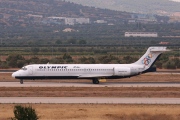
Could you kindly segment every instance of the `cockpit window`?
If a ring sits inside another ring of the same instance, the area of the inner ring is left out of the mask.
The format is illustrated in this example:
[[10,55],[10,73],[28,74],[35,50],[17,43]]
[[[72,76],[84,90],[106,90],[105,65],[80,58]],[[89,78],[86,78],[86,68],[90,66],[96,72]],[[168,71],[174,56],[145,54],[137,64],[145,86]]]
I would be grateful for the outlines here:
[[22,67],[21,70],[27,70],[27,68],[26,67]]

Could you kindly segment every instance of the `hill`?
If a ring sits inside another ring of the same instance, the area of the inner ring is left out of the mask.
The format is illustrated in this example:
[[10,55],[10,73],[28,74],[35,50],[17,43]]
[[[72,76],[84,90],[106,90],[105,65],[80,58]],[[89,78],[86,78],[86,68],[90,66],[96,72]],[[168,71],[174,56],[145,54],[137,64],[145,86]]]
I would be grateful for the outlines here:
[[0,0],[0,14],[5,16],[4,18],[12,16],[24,16],[29,14],[38,15],[42,15],[42,17],[48,17],[52,16],[61,17],[83,17],[96,18],[96,19],[101,17],[118,18],[125,18],[129,17],[130,14],[128,13],[109,10],[98,9],[93,7],[87,7],[80,5],[72,3],[59,0],[7,0],[9,1]]
[[[7,0],[9,1],[0,0],[0,26],[30,26],[39,24],[43,25],[54,24],[69,24],[71,25],[78,22],[78,23],[82,24],[83,23],[88,23],[93,22],[97,20],[104,20],[112,23],[115,21],[121,21],[128,20],[131,16],[131,14],[126,12],[122,12],[104,9],[99,9],[94,7],[90,7],[84,6],[77,4],[63,1],[59,0]],[[70,18],[81,18],[83,19],[79,19],[73,23],[71,22],[75,20]],[[55,18],[57,20],[51,20]],[[65,21],[67,22],[69,23],[65,23]]]
[[[59,0],[0,0],[0,33],[1,45],[4,44],[8,45],[12,44],[12,45],[25,43],[26,44],[39,42],[40,44],[45,43],[47,44],[52,43],[58,39],[63,40],[71,39],[76,37],[81,38],[85,36],[89,38],[93,36],[95,32],[99,32],[100,30],[104,31],[103,27],[98,28],[96,24],[94,27],[90,27],[89,23],[95,24],[94,21],[103,22],[108,22],[113,24],[114,20],[118,23],[122,23],[127,20],[131,17],[131,13],[115,11],[104,9],[98,9],[94,7],[88,7],[72,3]],[[71,29],[77,32],[64,32],[65,28]],[[71,25],[76,25],[78,21],[81,26],[68,26]],[[84,20],[87,23],[84,26]],[[88,33],[92,32],[92,34]]]
[[164,15],[165,12],[167,16],[168,15],[174,12],[180,12],[179,5],[180,7],[180,2],[174,2],[179,0],[176,0],[142,0],[90,0],[92,1],[84,0],[67,0],[65,1],[70,1],[76,3],[85,5],[89,6],[93,6],[96,7],[109,9],[121,11],[133,12],[140,13],[148,13],[152,14],[152,13]]
[[[0,0],[0,35],[1,45],[8,46],[40,45],[69,44],[116,44],[120,40],[125,41],[133,39],[135,38],[124,38],[124,33],[128,31],[159,32],[159,36],[169,36],[173,35],[175,36],[179,36],[179,24],[167,24],[169,19],[168,17],[156,16],[140,15],[136,14],[132,15],[131,13],[116,11],[111,10],[92,7],[83,6],[79,4],[72,3],[59,0]],[[147,39],[151,42],[151,39]],[[114,39],[114,43],[112,42]],[[119,43],[122,44],[123,42]]]

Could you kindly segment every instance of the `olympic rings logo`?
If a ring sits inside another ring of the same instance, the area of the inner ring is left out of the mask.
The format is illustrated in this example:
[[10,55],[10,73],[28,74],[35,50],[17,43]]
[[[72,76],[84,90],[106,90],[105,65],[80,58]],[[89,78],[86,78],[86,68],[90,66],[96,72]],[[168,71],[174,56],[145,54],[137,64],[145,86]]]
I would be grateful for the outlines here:
[[154,56],[151,54],[150,53],[147,57],[142,60],[142,64],[146,65],[146,66],[150,64],[151,62],[151,58]]

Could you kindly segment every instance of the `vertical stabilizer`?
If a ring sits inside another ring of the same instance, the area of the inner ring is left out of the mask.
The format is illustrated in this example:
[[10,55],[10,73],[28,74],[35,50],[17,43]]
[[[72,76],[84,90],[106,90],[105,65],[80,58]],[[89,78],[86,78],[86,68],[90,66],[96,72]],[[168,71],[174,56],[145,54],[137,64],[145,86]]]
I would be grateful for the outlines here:
[[145,70],[146,70],[152,66],[160,55],[164,52],[167,51],[166,47],[149,47],[145,54],[136,62],[132,64],[143,65]]

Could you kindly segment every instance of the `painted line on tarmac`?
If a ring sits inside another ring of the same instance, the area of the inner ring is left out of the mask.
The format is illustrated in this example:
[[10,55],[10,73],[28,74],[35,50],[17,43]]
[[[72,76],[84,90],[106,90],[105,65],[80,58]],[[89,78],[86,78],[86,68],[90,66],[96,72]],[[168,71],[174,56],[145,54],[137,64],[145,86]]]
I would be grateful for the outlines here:
[[118,98],[100,97],[1,97],[0,99],[0,103],[5,104],[16,104],[37,103],[54,104],[180,104],[180,98]]

